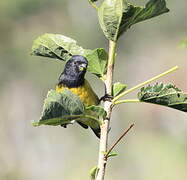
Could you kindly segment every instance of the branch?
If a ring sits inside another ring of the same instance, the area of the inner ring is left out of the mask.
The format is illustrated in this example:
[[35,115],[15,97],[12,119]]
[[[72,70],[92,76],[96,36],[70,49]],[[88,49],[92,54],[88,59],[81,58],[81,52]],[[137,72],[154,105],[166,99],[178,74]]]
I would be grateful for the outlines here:
[[107,159],[109,155],[114,148],[121,140],[125,135],[127,135],[128,132],[133,128],[135,124],[133,124],[135,123],[131,124],[129,128],[126,130],[125,131],[117,140],[108,151],[105,155],[106,160]]
[[[107,161],[103,152],[107,152],[108,140],[109,127],[111,115],[113,105],[112,102],[106,99],[105,98],[104,104],[104,108],[107,114],[106,118],[103,122],[101,126],[101,130],[100,145],[99,149],[98,168],[98,174],[96,180],[104,180],[105,172]],[[105,95],[111,95],[112,93],[112,86],[113,74],[115,57],[116,47],[116,42],[110,40],[109,43],[109,53],[107,69],[107,73],[105,83],[106,90]]]
[[164,76],[177,70],[178,68],[178,66],[176,66],[172,68],[154,77],[148,80],[133,87],[125,91],[117,96],[113,99],[113,103],[115,103],[118,99],[127,94],[143,86],[156,80]]

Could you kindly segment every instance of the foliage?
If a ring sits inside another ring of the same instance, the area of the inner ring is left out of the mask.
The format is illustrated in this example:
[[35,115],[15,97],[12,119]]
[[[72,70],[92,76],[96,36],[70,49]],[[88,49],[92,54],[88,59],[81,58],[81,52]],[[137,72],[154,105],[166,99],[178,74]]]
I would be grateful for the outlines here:
[[125,84],[119,83],[121,82],[117,82],[113,84],[112,89],[112,96],[115,97],[123,92],[124,92],[127,87],[127,85]]
[[[36,126],[45,124],[46,125],[59,125],[66,126],[75,122],[81,123],[92,128],[100,126],[101,131],[100,152],[99,160],[102,160],[98,167],[95,167],[91,170],[90,175],[93,180],[97,177],[101,177],[98,179],[103,179],[107,160],[108,157],[117,156],[118,153],[107,151],[107,145],[109,128],[109,124],[113,106],[125,102],[147,102],[165,106],[187,112],[187,94],[183,93],[180,89],[171,84],[163,85],[165,84],[148,85],[147,87],[143,87],[138,94],[139,100],[123,100],[115,103],[116,100],[130,92],[141,87],[151,81],[151,82],[157,78],[152,78],[152,79],[134,87],[126,91],[127,85],[119,82],[112,84],[114,63],[115,63],[117,41],[121,35],[129,29],[132,25],[163,14],[168,12],[169,10],[166,6],[166,0],[148,0],[144,7],[136,6],[124,0],[104,0],[98,8],[95,3],[98,0],[88,0],[93,7],[97,10],[99,22],[102,30],[104,34],[109,41],[109,54],[102,48],[97,48],[93,50],[85,49],[77,44],[75,40],[65,36],[57,34],[45,34],[37,38],[34,42],[32,49],[32,55],[47,57],[64,61],[68,61],[73,55],[82,55],[88,59],[88,71],[102,79],[105,85],[106,89],[105,95],[116,97],[112,100],[103,100],[109,102],[104,104],[104,109],[101,105],[85,107],[79,98],[79,97],[66,90],[61,93],[51,90],[48,94],[45,100],[42,115],[39,121],[32,124]],[[116,146],[116,145],[134,125],[134,123],[115,143],[111,150]],[[167,74],[172,71],[167,71],[169,72],[161,74],[156,77],[160,77]]]
[[69,60],[72,55],[81,55],[87,57],[88,61],[89,61],[88,70],[89,71],[94,74],[101,78],[105,75],[108,55],[106,51],[102,48],[100,48],[93,50],[84,49],[80,46],[78,46],[76,41],[68,37],[58,34],[46,34],[39,36],[34,42],[32,48],[31,55],[41,56],[43,57],[47,57],[60,60],[65,61]]
[[99,167],[95,166],[89,171],[91,172],[89,172],[91,180],[95,180],[99,169],[97,168]]
[[76,44],[77,42],[74,40],[68,37],[62,35],[56,34],[45,34],[41,36],[40,36],[34,41],[31,54],[34,55],[40,56],[53,58],[65,61],[69,60],[72,55],[83,55],[85,54],[85,50],[81,47]]
[[[64,91],[59,93],[54,90],[50,90],[47,95],[47,97],[44,102],[43,110],[42,115],[39,121],[33,123],[34,126],[47,125],[51,125],[55,126],[59,125],[66,126],[66,125],[74,123],[76,121],[80,121],[85,124],[91,127],[96,125],[94,124],[95,123],[99,124],[98,125],[99,127],[100,123],[100,119],[99,121],[100,116],[102,118],[106,116],[106,113],[103,108],[99,106],[95,106],[85,107],[84,105],[79,98],[79,97],[74,94],[70,91],[68,90],[64,90]],[[93,123],[92,122],[93,120],[95,122]]]
[[162,84],[156,84],[152,86],[150,85],[146,87],[143,87],[139,93],[138,94],[138,98],[142,101],[157,104],[162,105],[176,109],[186,112],[187,112],[187,94],[184,93],[179,89],[173,85],[171,84],[167,84],[165,85],[161,83]]
[[102,77],[104,76],[106,72],[106,68],[108,56],[107,52],[102,48],[97,48],[99,49],[96,49],[87,54],[86,57],[87,58],[89,63],[88,67],[88,71],[98,76],[98,77]]
[[112,157],[114,157],[118,155],[116,152],[110,152],[107,156],[107,158]]
[[100,25],[106,37],[110,40],[115,41],[129,28],[134,24],[160,15],[169,11],[168,7],[167,9],[165,0],[149,0],[147,4],[143,7],[135,6],[129,3],[124,0],[104,0],[104,1],[98,10],[98,14]]

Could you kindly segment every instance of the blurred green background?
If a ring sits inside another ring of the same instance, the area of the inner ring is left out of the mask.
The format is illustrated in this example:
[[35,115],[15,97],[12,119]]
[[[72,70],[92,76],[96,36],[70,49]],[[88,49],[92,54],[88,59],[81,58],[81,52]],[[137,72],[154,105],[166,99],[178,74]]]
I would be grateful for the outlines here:
[[[68,180],[88,180],[88,170],[97,164],[98,141],[91,131],[82,129],[77,125],[70,126],[66,129],[59,127],[42,126],[37,128],[31,126],[31,121],[39,118],[41,112],[43,100],[48,90],[54,87],[63,68],[62,62],[40,57],[33,57],[29,55],[33,40],[44,33],[59,33],[76,39],[82,47],[93,49],[99,47],[107,47],[107,41],[104,37],[99,27],[96,14],[86,0],[0,0],[0,98],[1,102],[0,109],[0,180],[38,180],[42,179],[49,180],[55,179]],[[136,126],[116,149],[119,155],[109,161],[106,178],[108,180],[121,180],[125,179],[132,180],[187,180],[187,114],[176,110],[149,104],[126,104],[114,109],[111,125],[110,144],[115,140],[130,123],[135,122]],[[131,87],[176,65],[180,65],[180,70],[173,74],[161,79],[162,82],[172,82],[187,92],[186,74],[187,70],[187,49],[182,49],[177,46],[187,35],[187,0],[173,1],[168,1],[169,13],[133,26],[119,41],[117,61],[115,71],[115,80],[126,83]],[[87,74],[87,78],[92,82],[94,88],[99,95],[103,95],[103,85],[93,75]],[[144,0],[135,0],[136,4],[143,4]],[[136,97],[135,93],[129,97]]]

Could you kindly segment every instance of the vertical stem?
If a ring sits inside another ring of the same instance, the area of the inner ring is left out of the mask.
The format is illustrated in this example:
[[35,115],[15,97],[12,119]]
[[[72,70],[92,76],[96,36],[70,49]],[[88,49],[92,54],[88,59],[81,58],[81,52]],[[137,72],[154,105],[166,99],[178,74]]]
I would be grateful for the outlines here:
[[111,95],[112,91],[112,86],[113,74],[114,66],[116,51],[116,42],[110,40],[109,43],[109,55],[108,60],[107,73],[106,82],[105,80],[106,92],[107,94]]
[[[106,119],[103,122],[101,126],[101,134],[99,151],[98,168],[98,174],[96,178],[96,180],[104,180],[106,166],[107,162],[107,158],[105,156],[106,151],[107,153],[108,141],[108,136],[110,121],[112,109],[112,102],[108,100],[105,100],[104,103],[104,108],[107,113]],[[116,46],[116,42],[110,40],[109,43],[109,53],[107,69],[107,74],[105,82],[106,92],[104,92],[108,95],[111,95],[112,93],[112,86],[113,74],[115,58]]]

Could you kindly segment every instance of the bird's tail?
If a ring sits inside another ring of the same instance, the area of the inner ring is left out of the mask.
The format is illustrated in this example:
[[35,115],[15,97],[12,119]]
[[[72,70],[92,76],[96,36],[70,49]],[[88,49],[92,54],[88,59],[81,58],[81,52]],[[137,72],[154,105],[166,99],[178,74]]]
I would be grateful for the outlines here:
[[91,128],[95,135],[100,139],[101,131],[100,127],[98,128]]
[[83,118],[81,121],[77,121],[78,124],[83,127],[83,128],[88,129],[88,127],[90,127],[94,133],[99,139],[100,137],[100,132],[101,134],[100,125],[89,120],[90,121],[86,121],[86,119],[83,120]]
[[77,121],[77,123],[81,126],[86,129],[88,129],[88,126],[84,124],[81,122]]

